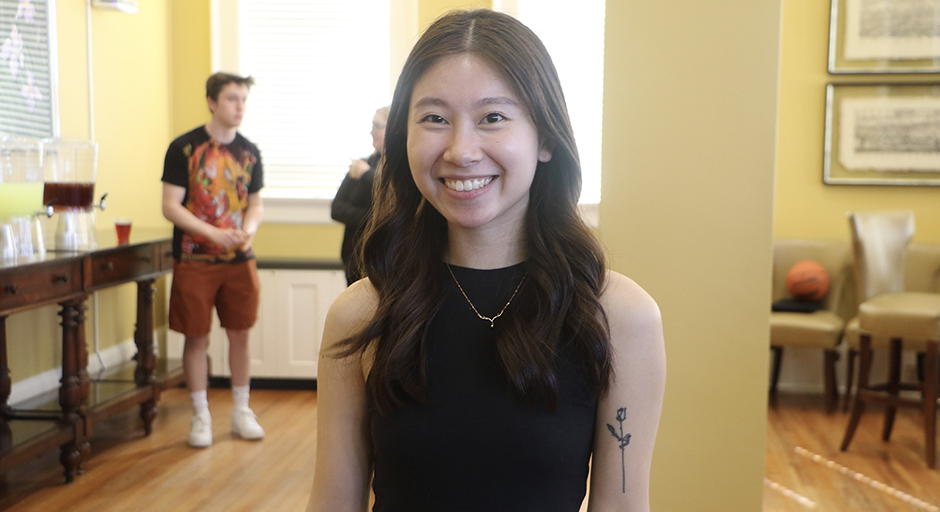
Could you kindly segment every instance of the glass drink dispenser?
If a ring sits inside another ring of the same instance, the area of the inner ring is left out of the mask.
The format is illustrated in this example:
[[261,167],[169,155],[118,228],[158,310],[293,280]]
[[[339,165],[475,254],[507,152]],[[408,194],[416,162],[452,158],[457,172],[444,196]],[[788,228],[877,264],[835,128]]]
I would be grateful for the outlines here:
[[0,136],[0,259],[8,261],[21,257],[28,257],[35,253],[45,252],[38,215],[43,209],[42,195],[43,187],[42,160],[43,154],[41,142],[37,139],[13,136]]
[[103,197],[100,206],[94,203],[94,190],[96,181],[98,145],[90,141],[78,139],[53,138],[43,140],[43,165],[45,182],[42,203],[53,211],[53,218],[57,218],[55,225],[54,247],[58,250],[88,250],[97,248],[95,207],[104,207]]

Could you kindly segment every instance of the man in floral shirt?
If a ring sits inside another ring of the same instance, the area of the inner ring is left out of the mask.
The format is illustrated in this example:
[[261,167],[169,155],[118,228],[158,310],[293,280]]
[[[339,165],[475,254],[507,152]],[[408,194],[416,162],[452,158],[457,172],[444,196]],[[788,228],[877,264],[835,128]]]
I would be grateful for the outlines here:
[[194,447],[209,447],[212,442],[212,430],[207,398],[207,357],[212,307],[216,308],[222,327],[226,329],[230,345],[229,354],[233,399],[232,434],[245,439],[262,439],[265,433],[248,405],[250,385],[248,335],[257,318],[259,295],[258,274],[251,246],[255,234],[263,219],[263,206],[259,192],[263,184],[261,157],[257,147],[236,131],[241,123],[252,78],[217,72],[206,81],[207,106],[212,114],[212,121],[179,137],[171,143],[166,154],[163,177],[163,215],[174,224],[174,274],[170,300],[169,327],[185,335],[183,363],[194,409],[188,444]]

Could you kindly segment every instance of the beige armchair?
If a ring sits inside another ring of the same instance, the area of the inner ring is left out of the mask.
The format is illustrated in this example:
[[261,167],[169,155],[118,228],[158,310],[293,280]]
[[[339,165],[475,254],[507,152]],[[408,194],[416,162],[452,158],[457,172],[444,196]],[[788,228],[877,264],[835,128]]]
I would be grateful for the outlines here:
[[[907,249],[914,232],[914,212],[857,212],[849,215],[849,221],[852,235],[858,298],[858,338],[859,368],[858,383],[852,404],[852,412],[840,449],[846,451],[857,428],[866,403],[875,403],[886,406],[882,438],[886,441],[890,438],[897,407],[908,406],[920,409],[924,418],[926,462],[929,467],[935,467],[936,427],[938,372],[938,343],[940,339],[940,294],[904,291],[905,269]],[[901,356],[903,347],[925,353],[923,383],[901,382]],[[887,339],[889,356],[887,380],[881,384],[869,383],[874,340]],[[901,390],[920,390],[920,397],[915,399],[900,395]]]
[[829,274],[830,282],[829,290],[823,301],[823,308],[810,313],[796,312],[770,312],[770,343],[773,354],[773,360],[770,389],[771,400],[775,399],[784,347],[814,347],[824,350],[824,391],[826,412],[833,412],[838,399],[835,374],[838,357],[837,347],[841,340],[846,318],[853,312],[844,310],[842,298],[844,285],[850,272],[851,252],[849,244],[844,242],[800,240],[775,240],[773,246],[773,302],[790,297],[786,285],[786,274],[793,265],[804,260],[812,260],[821,264]]

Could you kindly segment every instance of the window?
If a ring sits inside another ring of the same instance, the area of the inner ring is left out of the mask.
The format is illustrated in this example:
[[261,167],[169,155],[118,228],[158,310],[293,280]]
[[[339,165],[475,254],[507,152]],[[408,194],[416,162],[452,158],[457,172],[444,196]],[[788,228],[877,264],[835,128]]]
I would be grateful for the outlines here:
[[274,199],[331,200],[349,167],[350,159],[367,157],[373,151],[369,134],[375,110],[389,103],[389,70],[390,8],[388,0],[238,0],[238,69],[225,69],[256,78],[249,97],[248,111],[240,131],[261,148],[265,169],[265,186],[261,196]]
[[41,138],[57,135],[54,94],[57,66],[55,58],[55,6],[53,0],[0,0],[0,92],[0,133]]
[[[275,222],[305,222],[327,220],[329,203],[349,167],[349,159],[365,157],[372,151],[368,132],[374,110],[390,102],[390,47],[405,54],[419,34],[404,18],[417,17],[416,2],[389,0],[212,0],[215,9],[214,22],[223,35],[215,39],[218,69],[254,76],[256,81],[249,98],[249,109],[240,131],[260,146],[265,164],[266,217]],[[539,35],[551,54],[562,81],[581,157],[584,183],[581,202],[594,207],[585,212],[596,226],[596,205],[600,199],[602,97],[605,0],[583,0],[575,10],[560,0],[493,0],[493,8],[516,15]],[[403,41],[392,40],[389,27],[395,22],[404,28],[392,28]],[[577,27],[577,37],[572,36],[571,26]],[[407,49],[394,46],[405,41]]]
[[551,56],[560,77],[576,139],[582,166],[583,182],[581,204],[599,204],[601,196],[601,168],[604,54],[605,0],[580,0],[574,8],[569,0],[493,0],[494,8],[515,16],[535,32],[545,45]]

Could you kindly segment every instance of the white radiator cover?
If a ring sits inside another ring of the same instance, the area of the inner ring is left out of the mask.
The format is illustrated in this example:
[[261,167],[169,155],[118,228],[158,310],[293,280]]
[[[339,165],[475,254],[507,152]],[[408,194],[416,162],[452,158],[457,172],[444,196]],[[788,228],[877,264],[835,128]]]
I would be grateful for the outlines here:
[[[320,344],[327,311],[334,300],[347,287],[344,272],[340,270],[259,269],[261,292],[258,321],[252,329],[249,337],[252,377],[267,378],[316,379]],[[220,326],[217,316],[213,313],[213,325],[210,337],[209,354],[212,362],[211,375],[225,377],[230,376],[228,361],[228,344],[225,332]],[[167,353],[170,358],[182,358],[184,337],[175,331],[167,331]]]

